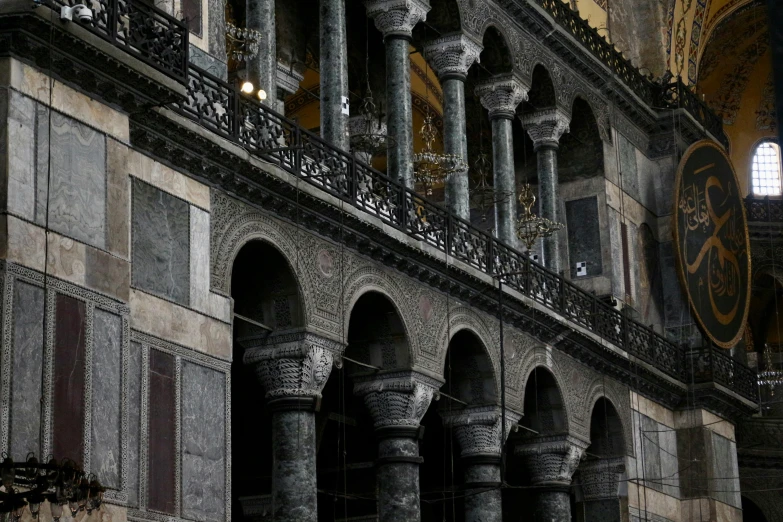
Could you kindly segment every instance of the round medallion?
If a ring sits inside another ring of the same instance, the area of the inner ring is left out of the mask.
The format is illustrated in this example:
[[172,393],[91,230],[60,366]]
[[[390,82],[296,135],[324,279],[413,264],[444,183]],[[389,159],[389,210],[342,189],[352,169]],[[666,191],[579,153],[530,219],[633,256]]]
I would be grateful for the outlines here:
[[334,260],[332,255],[329,251],[325,250],[321,250],[317,255],[317,266],[319,271],[324,277],[328,278],[332,277],[334,270]]

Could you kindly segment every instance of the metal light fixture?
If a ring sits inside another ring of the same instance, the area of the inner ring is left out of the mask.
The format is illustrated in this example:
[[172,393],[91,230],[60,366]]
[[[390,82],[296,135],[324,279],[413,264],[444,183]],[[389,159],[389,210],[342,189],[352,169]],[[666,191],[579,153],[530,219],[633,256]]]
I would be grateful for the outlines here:
[[776,387],[783,384],[783,371],[775,369],[772,360],[772,351],[769,344],[765,344],[763,353],[764,361],[764,370],[758,372],[757,379],[758,386],[768,386],[770,389],[770,395],[774,396],[774,391]]
[[489,181],[489,174],[492,169],[492,164],[485,153],[481,151],[473,165],[473,184],[469,188],[469,193],[471,201],[471,206],[479,210],[482,222],[487,220],[487,212],[492,209],[495,205],[506,201],[512,197],[513,193],[509,191],[498,191]]
[[422,151],[414,155],[414,182],[421,184],[424,188],[425,195],[432,195],[432,188],[435,184],[442,183],[452,173],[468,170],[468,166],[460,156],[452,154],[445,154],[434,152],[433,146],[438,133],[433,123],[431,115],[428,110],[425,115],[424,122],[420,130],[420,135],[424,144]]
[[356,152],[361,154],[364,161],[369,164],[373,157],[386,149],[391,138],[387,136],[387,128],[376,106],[368,84],[367,93],[363,100],[358,115],[350,118],[348,123],[349,129],[351,149]]
[[523,212],[517,223],[517,236],[525,245],[527,250],[531,250],[533,246],[538,239],[549,237],[556,232],[565,227],[560,223],[554,222],[546,218],[536,216],[532,211],[532,207],[536,200],[529,183],[525,183],[520,192],[519,201],[523,208]]
[[73,462],[67,459],[60,461],[51,458],[48,463],[39,462],[32,453],[28,454],[25,462],[15,462],[4,452],[0,468],[0,514],[4,516],[10,513],[15,522],[19,522],[24,513],[24,508],[28,507],[33,518],[38,518],[42,502],[48,501],[51,505],[51,514],[54,522],[58,522],[66,504],[73,518],[81,511],[85,511],[89,514],[101,506],[105,489],[93,474],[88,475]]
[[255,56],[258,52],[261,35],[259,31],[252,29],[237,27],[234,23],[233,15],[230,4],[226,1],[225,8],[225,27],[226,52],[229,59],[239,62],[245,61]]

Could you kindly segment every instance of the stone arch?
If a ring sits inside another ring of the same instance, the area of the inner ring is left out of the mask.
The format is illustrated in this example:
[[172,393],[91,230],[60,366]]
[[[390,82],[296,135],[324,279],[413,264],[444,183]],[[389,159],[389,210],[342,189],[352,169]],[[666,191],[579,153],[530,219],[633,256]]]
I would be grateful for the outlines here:
[[410,315],[410,307],[402,306],[406,301],[406,294],[396,281],[385,272],[373,266],[368,265],[358,269],[346,277],[344,287],[343,309],[346,313],[343,319],[343,331],[347,339],[353,310],[358,301],[368,293],[375,292],[385,297],[391,304],[401,321],[407,342],[408,352],[408,363],[411,368],[415,366],[419,351],[418,340],[413,327],[415,323]]
[[586,99],[575,95],[571,111],[570,131],[561,137],[558,155],[558,168],[561,183],[604,175],[604,149],[600,134],[598,121],[591,105]]
[[481,32],[482,44],[484,48],[481,55],[482,65],[494,75],[513,72],[514,64],[511,42],[507,35],[503,26],[493,21],[487,21],[483,26]]
[[[593,401],[588,417],[589,421],[588,429],[591,437],[591,453],[604,457],[616,457],[625,456],[629,451],[628,439],[626,435],[628,430],[627,423],[624,423],[619,409],[614,401],[602,394]],[[604,430],[608,431],[607,440],[602,440],[604,436]],[[598,434],[600,440],[594,440]]]
[[443,35],[461,31],[463,25],[462,8],[457,0],[430,0],[430,10],[427,14],[426,23]]
[[603,378],[596,378],[590,384],[586,392],[583,396],[583,401],[580,410],[582,417],[587,420],[588,424],[587,428],[589,433],[591,429],[591,417],[597,403],[602,399],[608,401],[617,413],[619,419],[624,446],[625,454],[629,455],[633,454],[633,441],[631,429],[630,407],[629,400],[623,400],[623,392],[627,395],[628,390],[621,387],[612,385]]
[[538,60],[532,64],[529,79],[530,89],[528,93],[528,99],[521,106],[522,113],[528,113],[547,108],[556,106],[558,102],[558,88],[556,78],[552,73],[553,71],[549,65],[540,60]]
[[[527,427],[538,431],[540,435],[548,434],[571,433],[571,413],[572,409],[568,403],[566,389],[563,385],[562,374],[554,363],[541,363],[537,362],[525,374],[525,379],[521,398],[523,406],[523,422]],[[535,396],[531,396],[529,392],[535,390],[536,380],[541,379],[538,392],[538,403]],[[542,401],[546,401],[546,405],[551,406],[547,412],[540,408]],[[535,404],[537,408],[533,409],[530,406]]]

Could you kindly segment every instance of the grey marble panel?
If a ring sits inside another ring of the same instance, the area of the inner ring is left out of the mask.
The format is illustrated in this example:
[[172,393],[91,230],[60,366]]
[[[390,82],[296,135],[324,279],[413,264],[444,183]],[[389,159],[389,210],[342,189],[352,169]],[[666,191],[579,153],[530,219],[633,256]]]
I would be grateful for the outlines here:
[[33,221],[35,213],[35,133],[36,105],[35,101],[14,91],[10,91],[7,118],[7,154],[8,160],[7,183],[7,208],[9,212],[28,220]]
[[35,158],[35,177],[36,185],[35,208],[35,222],[40,225],[44,225],[46,218],[46,202],[48,191],[49,163],[49,148],[50,124],[49,120],[50,114],[49,108],[37,102],[36,107]]
[[96,474],[105,486],[120,488],[121,443],[120,439],[121,429],[121,364],[122,322],[119,315],[96,309],[94,319],[92,365],[92,405],[91,472]]
[[51,118],[51,164],[49,214],[49,226],[54,230],[72,238],[100,248],[106,247],[106,139],[104,135],[66,116],[53,112]]
[[712,466],[713,471],[712,476],[713,479],[710,484],[710,493],[713,498],[737,508],[741,508],[741,502],[739,488],[738,472],[735,443],[711,431],[713,451],[709,457],[713,459]]
[[566,202],[566,217],[568,233],[569,261],[571,277],[577,278],[576,262],[587,262],[587,276],[594,276],[602,274],[603,269],[602,262],[600,234],[600,226],[597,197],[594,196]]
[[8,126],[9,90],[5,88],[0,88],[0,212],[5,212],[7,208],[8,182],[7,184],[8,164]]
[[642,435],[642,443],[644,470],[644,477],[647,486],[662,492],[661,477],[661,449],[659,441],[659,424],[645,415],[640,416]]
[[[225,81],[227,78],[227,64],[214,56],[191,44],[189,45],[189,59],[190,63]],[[214,26],[211,17],[212,13],[210,11],[210,27]],[[210,6],[218,4],[214,2],[210,2]]]
[[676,432],[662,424],[658,424],[660,430],[659,435],[661,474],[663,486],[663,492],[678,499],[680,495],[679,482],[679,474]]
[[42,380],[43,356],[43,331],[44,293],[43,289],[23,282],[16,282],[13,305],[14,311],[13,362],[11,384],[10,437],[9,445],[12,458],[23,460],[29,451],[40,455]]
[[622,189],[638,201],[640,199],[639,192],[639,183],[637,167],[636,149],[632,143],[626,139],[623,135],[618,133],[618,139],[620,166],[620,171],[622,178]]
[[182,441],[181,445],[182,457],[182,514],[184,518],[200,521],[216,521],[224,519],[225,500],[225,374],[185,361],[182,365]]
[[141,427],[141,404],[142,398],[141,383],[142,359],[140,343],[132,342],[130,348],[127,377],[128,381],[128,435],[127,488],[129,506],[139,506],[139,488],[140,464],[139,460]]
[[132,187],[133,193],[132,228],[132,285],[138,288],[185,305],[189,305],[190,283],[190,269],[189,254],[190,240],[189,207],[188,203],[139,180],[134,178]]

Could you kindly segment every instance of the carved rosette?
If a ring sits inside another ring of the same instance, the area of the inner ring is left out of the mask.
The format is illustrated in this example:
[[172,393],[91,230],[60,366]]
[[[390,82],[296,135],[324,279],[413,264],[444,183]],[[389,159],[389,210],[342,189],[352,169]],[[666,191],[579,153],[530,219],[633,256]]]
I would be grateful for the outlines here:
[[443,383],[432,378],[410,371],[396,372],[375,377],[371,377],[366,380],[358,379],[354,386],[354,393],[364,398],[365,403],[373,420],[375,429],[394,426],[418,427],[431,402],[433,397]]
[[557,148],[559,144],[559,140],[565,132],[569,132],[570,118],[567,114],[557,107],[552,107],[521,116],[520,120],[524,129],[528,132],[536,150],[540,147],[545,146]]
[[374,19],[376,27],[382,34],[384,38],[391,36],[399,36],[411,39],[413,29],[418,22],[424,21],[431,8],[427,0],[365,0],[365,5],[368,17]]
[[515,454],[522,457],[526,464],[531,477],[531,482],[536,485],[568,486],[571,482],[573,475],[579,464],[589,443],[580,440],[569,436],[562,436],[558,437],[541,437],[532,442],[519,445],[515,448]]
[[502,423],[500,407],[487,407],[467,408],[453,412],[441,412],[444,425],[453,429],[461,450],[461,458],[483,455],[501,456],[502,441],[506,439],[512,429],[518,422],[522,415],[506,409],[506,434],[501,440]]
[[454,34],[433,40],[425,44],[425,56],[430,65],[435,71],[441,81],[451,78],[458,78],[462,80],[466,78],[468,70],[474,62],[480,62],[480,54],[484,47],[464,34]]
[[490,119],[497,118],[503,118],[512,119],[515,115],[517,106],[522,102],[527,100],[529,88],[525,86],[519,77],[512,73],[503,75],[499,75],[478,84],[477,85],[474,92],[480,99],[482,106],[488,110]]
[[253,367],[257,376],[265,390],[267,400],[290,397],[309,398],[321,398],[321,392],[329,377],[333,364],[340,364],[343,347],[340,343],[305,331],[289,331],[278,334],[274,334],[258,342],[242,341],[246,348],[243,363]]
[[608,499],[614,499],[618,497],[618,486],[621,475],[625,470],[625,459],[622,457],[589,460],[581,464],[579,471],[584,498],[585,501],[590,501]]

